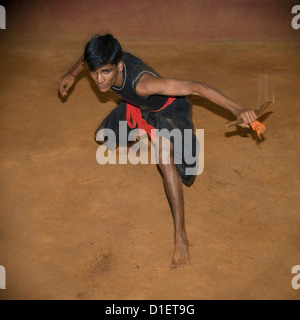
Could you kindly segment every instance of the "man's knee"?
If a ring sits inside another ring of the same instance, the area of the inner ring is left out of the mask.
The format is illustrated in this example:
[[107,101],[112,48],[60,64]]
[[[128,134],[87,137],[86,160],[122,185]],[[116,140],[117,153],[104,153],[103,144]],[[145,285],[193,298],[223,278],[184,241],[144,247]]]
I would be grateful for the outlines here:
[[174,148],[172,143],[168,139],[161,137],[160,136],[159,143],[159,156],[158,163],[159,167],[162,167],[166,165],[174,164]]
[[102,128],[103,130],[104,128],[104,123],[102,122],[100,126],[99,126],[95,132],[94,137],[95,141],[98,143],[102,144],[104,141],[104,136]]

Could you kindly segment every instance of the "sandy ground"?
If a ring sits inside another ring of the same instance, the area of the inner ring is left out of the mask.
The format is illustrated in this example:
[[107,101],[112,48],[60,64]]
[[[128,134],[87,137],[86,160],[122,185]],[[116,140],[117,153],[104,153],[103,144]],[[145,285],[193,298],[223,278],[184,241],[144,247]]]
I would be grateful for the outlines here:
[[300,41],[278,42],[163,43],[125,43],[123,48],[141,57],[159,71],[169,77],[199,80],[213,85],[245,107],[254,108],[272,96],[274,87],[275,103],[263,118],[267,130],[261,143],[247,130],[226,129],[224,123],[233,117],[217,106],[203,99],[192,97],[194,126],[205,130],[205,169],[190,188],[184,186],[187,229],[191,245],[191,266],[174,270],[170,267],[173,245],[173,229],[171,213],[165,196],[161,177],[155,165],[114,165],[100,166],[96,160],[97,145],[93,139],[94,130],[116,104],[114,96],[98,94],[87,76],[83,76],[66,102],[60,100],[57,93],[57,81],[79,57],[83,48],[83,42],[26,42],[17,44],[7,40],[0,43],[1,143],[0,171],[1,183],[0,265],[5,266],[7,275],[7,290],[0,290],[0,299],[250,299],[300,299],[300,291],[292,288],[292,266],[300,264],[299,157]]

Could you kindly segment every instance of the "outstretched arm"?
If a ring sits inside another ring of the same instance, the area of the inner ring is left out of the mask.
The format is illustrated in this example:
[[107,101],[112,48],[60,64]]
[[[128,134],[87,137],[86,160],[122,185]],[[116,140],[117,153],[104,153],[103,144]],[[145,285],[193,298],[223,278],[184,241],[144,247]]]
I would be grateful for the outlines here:
[[84,58],[82,55],[80,58],[70,70],[63,76],[61,78],[59,81],[58,85],[58,89],[61,95],[64,97],[67,95],[69,90],[73,85],[75,81],[76,76],[83,71],[83,70],[85,66]]
[[206,98],[215,103],[223,107],[233,113],[238,119],[242,119],[245,123],[241,126],[250,127],[246,124],[249,124],[256,120],[257,117],[254,111],[243,108],[222,93],[218,90],[214,88],[207,84],[195,81],[184,80],[180,80],[161,78],[157,78],[149,74],[145,74],[141,79],[136,88],[137,94],[146,97],[152,95],[183,96],[193,95],[197,95]]

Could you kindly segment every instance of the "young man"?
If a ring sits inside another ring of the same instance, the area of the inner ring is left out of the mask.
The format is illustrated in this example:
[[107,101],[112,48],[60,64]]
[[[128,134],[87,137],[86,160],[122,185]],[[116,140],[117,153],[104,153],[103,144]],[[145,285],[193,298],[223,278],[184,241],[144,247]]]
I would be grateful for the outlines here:
[[[128,133],[136,127],[143,129],[148,133],[152,140],[156,140],[150,133],[152,128],[172,130],[177,128],[182,132],[186,129],[193,129],[191,114],[192,106],[185,96],[196,95],[206,98],[230,111],[239,119],[243,120],[241,126],[248,127],[257,117],[254,111],[244,109],[215,89],[206,84],[194,81],[170,79],[165,78],[134,56],[122,50],[120,43],[110,33],[102,36],[96,35],[86,45],[84,54],[72,68],[59,81],[59,92],[64,98],[74,83],[76,76],[88,65],[92,79],[94,80],[100,92],[104,93],[110,90],[121,97],[122,101],[101,124],[95,133],[95,140],[100,143],[104,142],[103,129],[107,128],[114,130],[118,139],[119,135],[119,121],[127,121],[128,127]],[[174,223],[174,249],[171,267],[180,267],[190,263],[188,239],[185,227],[184,212],[184,206],[182,182],[188,185],[193,183],[195,176],[186,175],[185,169],[190,165],[183,160],[181,164],[174,161],[175,156],[173,143],[170,144],[169,152],[166,156],[162,143],[158,143],[159,153],[159,159],[158,166],[161,171],[166,192],[170,205]],[[194,154],[197,141],[193,134],[191,143],[183,142],[182,148],[191,148]],[[170,160],[166,162],[166,157]]]

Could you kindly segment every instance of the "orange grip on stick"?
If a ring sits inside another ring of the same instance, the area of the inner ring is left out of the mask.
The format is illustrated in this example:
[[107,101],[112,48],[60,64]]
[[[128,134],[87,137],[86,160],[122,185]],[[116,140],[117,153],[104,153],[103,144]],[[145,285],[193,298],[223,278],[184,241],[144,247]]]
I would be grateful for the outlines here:
[[250,124],[252,129],[256,132],[260,140],[262,140],[261,135],[262,133],[266,131],[266,127],[262,123],[258,121],[254,121],[254,122]]

